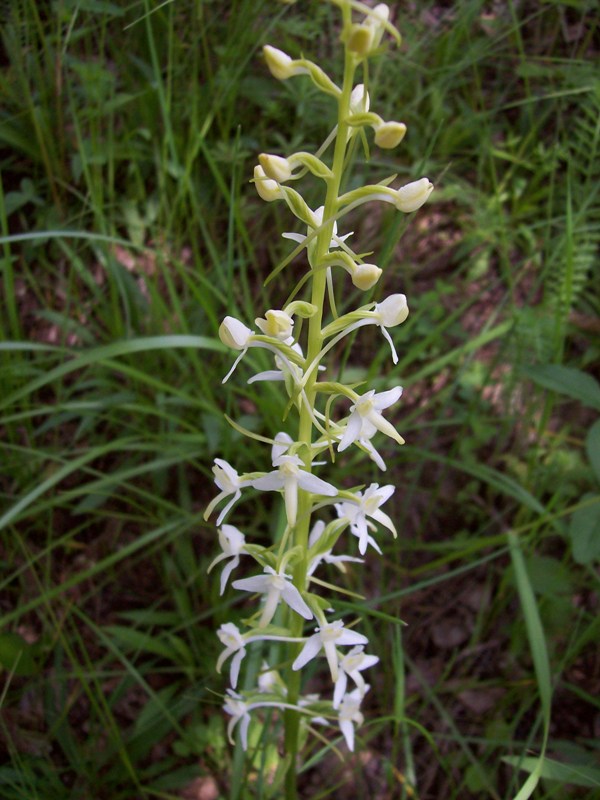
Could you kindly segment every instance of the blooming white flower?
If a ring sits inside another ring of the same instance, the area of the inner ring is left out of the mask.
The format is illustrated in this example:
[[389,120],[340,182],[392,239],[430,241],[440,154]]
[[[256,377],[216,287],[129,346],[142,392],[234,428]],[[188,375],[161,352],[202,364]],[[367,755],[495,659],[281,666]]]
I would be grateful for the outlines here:
[[256,479],[252,483],[253,487],[260,490],[272,491],[283,490],[288,524],[293,527],[296,523],[298,500],[298,490],[302,489],[313,494],[333,497],[338,494],[337,489],[332,485],[305,470],[303,460],[298,456],[282,455],[273,460],[273,466],[277,468],[276,470]]
[[368,93],[365,89],[364,84],[356,84],[351,93],[350,102],[350,114],[354,115],[368,112],[370,105],[370,98]]
[[404,440],[392,425],[382,416],[381,411],[394,404],[400,397],[402,393],[402,387],[398,386],[391,390],[379,393],[371,390],[361,396],[357,396],[356,403],[350,407],[351,413],[347,421],[346,429],[338,446],[338,451],[342,453],[350,444],[363,438],[372,438],[369,434],[373,426],[378,430],[390,437],[400,444],[404,444]]
[[231,525],[225,524],[220,529],[218,533],[220,546],[223,552],[216,557],[211,563],[207,570],[208,574],[216,564],[227,558],[231,558],[230,563],[225,566],[221,574],[220,585],[220,594],[223,594],[229,577],[231,573],[240,563],[240,555],[245,552],[245,537],[237,528]]
[[246,654],[245,646],[248,641],[243,637],[238,628],[234,623],[225,623],[217,630],[217,636],[225,647],[218,658],[216,668],[218,673],[220,673],[222,665],[229,657],[233,655],[232,661],[230,667],[230,676],[231,686],[235,689],[237,685],[241,663]]
[[368,529],[376,530],[376,526],[366,518],[374,519],[393,533],[397,537],[397,531],[390,517],[380,510],[380,506],[388,500],[396,489],[393,485],[387,485],[380,488],[378,484],[372,483],[364,493],[358,492],[354,495],[354,500],[335,504],[335,508],[339,518],[347,520],[350,524],[350,531],[359,538],[359,552],[364,555],[368,544],[372,544],[381,553],[375,542],[369,534]]
[[265,318],[256,318],[255,323],[264,334],[275,338],[288,344],[293,332],[293,318],[284,311],[271,309],[265,313]]
[[[313,575],[319,565],[323,562],[331,564],[336,564],[341,570],[345,569],[340,565],[345,562],[353,562],[364,563],[363,559],[347,555],[332,555],[332,549],[317,554],[311,561],[308,567],[307,576]],[[325,529],[325,523],[319,519],[314,525],[310,533],[307,547],[312,548],[319,541]]]
[[339,674],[338,679],[335,684],[333,703],[333,708],[337,709],[346,693],[348,676],[354,681],[359,692],[363,697],[367,690],[367,686],[360,672],[378,663],[379,659],[377,656],[364,654],[364,646],[358,646],[353,648],[339,661]]
[[243,750],[247,750],[248,742],[248,730],[251,719],[249,711],[249,704],[245,702],[242,696],[229,689],[227,689],[228,697],[223,707],[225,712],[231,716],[230,720],[227,727],[227,734],[230,744],[235,744],[232,737],[233,731],[238,722],[240,723],[240,734]]
[[226,316],[219,327],[219,337],[225,346],[238,350],[244,350],[248,348],[250,343],[251,338],[254,332],[247,327],[239,320],[231,316]]
[[313,619],[313,614],[298,590],[291,581],[291,576],[277,571],[268,566],[264,568],[265,575],[252,577],[234,581],[232,587],[244,591],[262,593],[267,595],[264,608],[259,623],[259,627],[265,627],[272,619],[279,603],[282,600],[297,613],[306,619]]
[[237,472],[227,461],[217,458],[214,463],[213,469],[214,479],[217,486],[221,491],[209,504],[204,513],[204,519],[208,519],[214,508],[221,500],[233,495],[232,499],[228,502],[219,515],[217,519],[217,526],[221,525],[226,515],[234,504],[241,496],[241,489],[245,486],[249,486],[251,482],[240,477]]
[[[353,692],[345,695],[339,707],[338,716],[338,723],[341,731],[345,738],[348,749],[352,752],[354,749],[354,725],[362,725],[364,721],[363,715],[360,711],[360,706],[365,693],[356,688]],[[368,690],[368,685],[364,688]]]
[[301,669],[323,649],[328,662],[333,682],[338,680],[338,659],[336,646],[351,645],[368,645],[368,639],[363,635],[351,630],[344,629],[344,623],[340,619],[315,629],[316,633],[307,639],[300,653],[292,665],[293,670]]
[[376,304],[373,312],[378,320],[378,324],[384,337],[389,344],[392,352],[393,364],[398,364],[398,356],[393,342],[387,328],[394,327],[405,321],[409,312],[406,296],[403,294],[393,294],[384,299],[382,302]]

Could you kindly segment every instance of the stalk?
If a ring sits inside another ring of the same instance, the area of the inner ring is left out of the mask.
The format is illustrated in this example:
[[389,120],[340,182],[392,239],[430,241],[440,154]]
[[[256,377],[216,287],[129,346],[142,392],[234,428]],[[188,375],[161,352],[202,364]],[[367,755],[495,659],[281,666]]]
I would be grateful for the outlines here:
[[[307,352],[305,364],[316,363],[305,388],[306,402],[302,405],[299,418],[298,441],[306,444],[304,459],[306,470],[311,471],[312,418],[311,411],[315,406],[319,358],[323,345],[322,324],[326,287],[326,270],[318,269],[321,259],[328,253],[333,231],[333,222],[325,224],[318,236],[313,268],[311,301],[318,311],[309,319]],[[348,126],[346,121],[348,116],[355,69],[355,62],[352,54],[346,50],[342,93],[338,105],[338,125],[332,166],[333,178],[328,182],[323,217],[325,221],[336,213],[346,151]],[[302,592],[307,589],[308,552],[308,539],[311,521],[312,495],[302,490],[299,494],[298,519],[294,534],[294,544],[300,546],[304,555],[295,568],[293,575],[294,584]],[[298,759],[300,714],[293,711],[285,711],[285,753],[291,760],[286,774],[285,793],[286,800],[297,800],[297,763]],[[301,672],[292,670],[290,661],[286,679],[290,704],[298,703],[301,685]],[[293,636],[300,637],[303,631],[304,621],[290,610],[288,624]]]

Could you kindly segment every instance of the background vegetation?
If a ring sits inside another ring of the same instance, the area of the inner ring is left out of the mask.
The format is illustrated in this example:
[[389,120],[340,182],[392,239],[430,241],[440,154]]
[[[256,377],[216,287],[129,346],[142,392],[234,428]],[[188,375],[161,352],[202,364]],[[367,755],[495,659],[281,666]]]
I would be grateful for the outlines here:
[[[318,0],[286,7],[269,0],[178,0],[162,3],[97,0],[18,0],[3,4],[0,92],[1,436],[0,662],[2,666],[0,795],[7,800],[270,797],[269,776],[276,754],[248,764],[225,743],[215,628],[243,611],[204,574],[216,548],[216,530],[201,519],[213,491],[212,458],[231,458],[243,470],[265,460],[260,444],[254,449],[224,422],[223,412],[270,436],[279,429],[280,397],[247,385],[242,365],[225,394],[220,382],[232,360],[214,337],[226,312],[247,321],[285,299],[294,267],[265,290],[261,281],[290,247],[277,234],[291,226],[283,207],[261,203],[249,182],[258,151],[315,150],[333,125],[332,108],[306,81],[274,82],[259,57],[264,42],[314,58],[336,75],[336,11]],[[406,292],[412,313],[396,337],[401,363],[391,372],[386,343],[363,330],[364,369],[338,355],[341,369],[406,387],[395,421],[409,443],[388,459],[399,542],[385,542],[385,558],[348,577],[348,587],[367,596],[365,623],[383,666],[373,678],[357,755],[340,760],[315,748],[303,777],[305,796],[396,798],[514,798],[546,739],[548,757],[538,798],[599,797],[600,670],[597,560],[600,554],[600,386],[593,376],[600,354],[600,292],[594,264],[600,238],[600,87],[596,4],[582,0],[434,3],[391,4],[405,42],[375,67],[373,89],[388,116],[407,122],[409,133],[397,153],[373,151],[367,169],[371,181],[397,172],[404,181],[427,175],[437,187],[428,205],[409,219],[375,208],[348,227],[386,272],[376,298],[393,290]],[[262,537],[277,506],[249,507],[245,532]],[[342,469],[369,482],[371,467],[349,456]],[[266,365],[259,354],[246,356],[252,367]]]

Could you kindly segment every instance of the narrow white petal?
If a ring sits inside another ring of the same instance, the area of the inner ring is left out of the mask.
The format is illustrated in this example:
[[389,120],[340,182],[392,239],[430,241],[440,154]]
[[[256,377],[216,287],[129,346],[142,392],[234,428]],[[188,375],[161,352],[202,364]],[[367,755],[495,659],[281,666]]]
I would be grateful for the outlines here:
[[350,720],[344,719],[339,720],[339,726],[341,731],[344,736],[347,745],[349,750],[353,753],[354,747],[354,728],[353,724]]
[[247,652],[242,648],[235,654],[232,660],[230,670],[230,675],[231,685],[234,690],[236,688],[239,675],[240,668],[241,662]]
[[270,623],[275,613],[281,597],[281,592],[272,586],[271,586],[268,591],[267,597],[265,603],[259,623],[259,627],[264,627]]
[[292,669],[296,671],[303,668],[309,661],[315,658],[321,649],[321,639],[319,635],[315,634],[308,639],[305,644],[300,653],[293,663]]
[[405,443],[405,441],[401,435],[397,432],[393,425],[384,418],[381,414],[372,411],[368,417],[369,421],[381,432],[388,436],[400,444],[400,445]]
[[301,488],[314,494],[318,494],[326,496],[335,496],[338,494],[338,490],[331,484],[306,471],[300,471],[297,480],[298,484]]
[[222,384],[226,383],[235,370],[237,366],[247,351],[246,347],[239,355],[235,360],[230,370],[222,380]]
[[334,696],[333,701],[333,708],[337,710],[346,692],[347,684],[347,677],[346,673],[340,669],[338,679],[335,684]]
[[387,408],[396,403],[402,394],[403,389],[400,385],[390,390],[376,394],[373,398],[373,404],[376,409],[380,411]]
[[259,490],[268,491],[273,491],[282,489],[284,485],[284,479],[279,470],[276,470],[262,477],[256,479],[251,482],[252,487]]
[[283,381],[285,377],[282,371],[276,370],[271,370],[269,371],[265,371],[258,373],[247,380],[247,383],[250,384],[260,381]]
[[313,619],[313,614],[309,607],[303,599],[298,589],[291,583],[287,582],[282,592],[283,600],[295,611],[307,620]]
[[367,637],[352,630],[344,629],[336,641],[336,645],[367,645],[368,641]]
[[266,576],[256,576],[244,579],[237,580],[232,583],[233,588],[238,589],[243,591],[263,593],[268,591],[271,585],[269,576]]
[[239,565],[240,560],[239,556],[235,556],[223,569],[220,580],[220,594],[223,595],[227,583],[232,571]]
[[390,517],[379,509],[374,511],[370,516],[381,524],[393,533],[394,537],[398,535],[395,527]]
[[[220,513],[218,517],[216,522],[217,526],[221,525],[225,517],[229,511],[241,496],[241,491],[237,490],[232,498],[225,506]],[[226,494],[222,495],[226,497]]]
[[307,237],[304,235],[292,232],[284,232],[281,237],[286,239],[294,241],[298,243],[302,243]]
[[247,713],[241,718],[240,729],[240,736],[243,750],[246,751],[248,747],[248,730],[251,719],[250,715]]
[[362,427],[362,420],[360,414],[357,412],[353,412],[348,419],[347,426],[338,446],[338,452],[341,452],[347,448],[350,444],[358,439],[360,435]]
[[295,475],[284,478],[284,501],[288,523],[291,528],[295,525],[297,516],[298,494],[298,481]]
[[227,558],[229,558],[229,554],[224,552],[220,554],[211,562],[211,563],[207,569],[207,574],[209,574],[216,565],[223,560]]
[[398,356],[392,339],[389,333],[385,327],[381,326],[381,330],[384,337],[388,342],[390,346],[392,354],[392,359],[395,366],[398,362]]
[[[338,660],[335,643],[332,641],[324,641],[323,646],[330,670],[333,683],[337,682],[338,676]],[[337,644],[345,644],[342,640],[344,633],[336,641]]]

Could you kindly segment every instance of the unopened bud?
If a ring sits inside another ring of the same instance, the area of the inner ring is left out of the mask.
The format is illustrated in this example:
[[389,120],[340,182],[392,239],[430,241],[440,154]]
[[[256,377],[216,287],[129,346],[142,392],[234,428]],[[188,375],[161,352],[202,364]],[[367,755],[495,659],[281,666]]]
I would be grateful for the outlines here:
[[401,142],[405,135],[407,129],[404,123],[389,121],[381,124],[375,127],[375,136],[374,140],[376,145],[384,149],[393,149]]
[[380,268],[373,264],[365,264],[358,264],[352,274],[352,281],[354,285],[361,290],[365,291],[373,287],[377,282],[382,272]]
[[370,52],[374,39],[374,28],[366,24],[353,24],[350,29],[347,41],[347,46],[349,51],[361,57],[366,55]]
[[260,197],[267,202],[271,202],[276,200],[283,199],[283,194],[281,189],[276,181],[268,178],[265,174],[263,167],[260,165],[256,165],[254,169],[254,176],[255,186]]
[[427,200],[433,189],[433,185],[426,177],[422,179],[412,182],[402,187],[396,191],[395,205],[397,209],[406,213],[412,212],[420,208]]
[[351,115],[354,115],[367,112],[369,110],[370,102],[369,94],[365,90],[364,84],[357,84],[352,91],[350,99],[350,111]]
[[280,183],[284,182],[290,179],[292,172],[288,159],[278,156],[263,153],[259,155],[259,162],[263,169],[266,176],[271,179]]
[[292,58],[282,51],[266,44],[263,48],[263,53],[268,67],[272,75],[279,80],[285,80],[295,75],[307,74],[308,70],[304,67],[294,62]]

